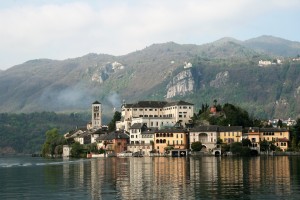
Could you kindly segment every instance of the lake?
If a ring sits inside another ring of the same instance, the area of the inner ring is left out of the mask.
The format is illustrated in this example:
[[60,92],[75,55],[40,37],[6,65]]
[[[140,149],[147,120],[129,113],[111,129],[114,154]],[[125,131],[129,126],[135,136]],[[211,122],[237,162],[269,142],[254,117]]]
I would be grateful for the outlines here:
[[165,157],[119,158],[75,159],[47,159],[25,156],[17,156],[9,157],[0,157],[0,176],[1,180],[0,199],[125,199],[224,199],[300,199],[300,157],[294,156],[266,156],[246,158],[234,157],[197,157],[177,158]]

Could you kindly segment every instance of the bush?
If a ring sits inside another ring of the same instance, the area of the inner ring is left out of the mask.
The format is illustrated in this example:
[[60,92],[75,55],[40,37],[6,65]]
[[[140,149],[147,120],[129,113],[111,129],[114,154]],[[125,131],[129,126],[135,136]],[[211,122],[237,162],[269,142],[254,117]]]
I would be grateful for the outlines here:
[[192,151],[201,151],[202,147],[202,143],[198,141],[199,142],[193,142],[191,145]]

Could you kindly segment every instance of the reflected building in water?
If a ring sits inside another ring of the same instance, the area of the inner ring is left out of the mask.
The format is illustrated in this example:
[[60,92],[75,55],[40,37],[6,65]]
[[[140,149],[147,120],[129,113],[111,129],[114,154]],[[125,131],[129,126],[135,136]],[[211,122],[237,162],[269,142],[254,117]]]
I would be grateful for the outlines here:
[[165,157],[142,157],[120,158],[116,157],[110,158],[103,158],[80,161],[76,164],[68,162],[63,163],[62,175],[64,179],[64,185],[75,189],[86,188],[86,192],[90,195],[91,199],[115,199],[116,195],[120,199],[162,199],[170,197],[173,199],[194,199],[194,197],[206,197],[210,199],[217,199],[221,196],[224,198],[244,198],[260,191],[267,186],[269,193],[279,196],[287,195],[292,195],[291,180],[291,169],[289,165],[291,157],[279,156],[253,157],[249,158],[233,157],[183,157],[179,158]]

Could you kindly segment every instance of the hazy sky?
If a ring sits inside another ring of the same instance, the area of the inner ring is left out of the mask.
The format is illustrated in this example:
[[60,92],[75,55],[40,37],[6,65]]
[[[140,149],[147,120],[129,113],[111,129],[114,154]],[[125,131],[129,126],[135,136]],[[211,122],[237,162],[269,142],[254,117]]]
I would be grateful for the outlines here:
[[96,0],[92,1],[84,0],[80,1],[62,0],[0,0],[0,69],[5,69],[32,59],[44,58],[55,59],[62,59],[78,57],[90,53],[103,53],[115,55],[123,55],[146,47],[154,43],[161,43],[172,41],[182,44],[201,44],[211,42],[224,37],[233,37],[237,39],[244,40],[263,35],[271,35],[295,41],[300,41],[300,0],[146,0]]

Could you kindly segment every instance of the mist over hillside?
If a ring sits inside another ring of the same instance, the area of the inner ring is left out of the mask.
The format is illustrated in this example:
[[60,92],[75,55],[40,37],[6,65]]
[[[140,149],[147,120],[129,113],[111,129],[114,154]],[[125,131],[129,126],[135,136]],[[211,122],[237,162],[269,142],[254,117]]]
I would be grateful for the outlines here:
[[[116,56],[101,54],[90,54],[77,58],[63,60],[35,59],[0,72],[0,112],[9,112],[24,113],[47,111],[51,111],[67,113],[72,112],[80,112],[89,110],[92,102],[98,100],[103,104],[105,115],[112,116],[115,109],[119,109],[123,101],[130,103],[142,100],[162,100],[183,99],[196,104],[196,111],[202,103],[211,104],[215,98],[221,103],[235,103],[243,107],[253,115],[266,118],[275,117],[281,118],[290,117],[297,117],[300,110],[299,103],[300,86],[299,61],[293,61],[300,53],[300,43],[270,36],[262,36],[257,38],[241,41],[231,38],[223,38],[217,41],[203,45],[179,44],[172,42],[160,44],[154,44],[141,50],[121,56]],[[273,61],[280,58],[281,63],[275,63],[269,66],[257,66],[260,60]]]

